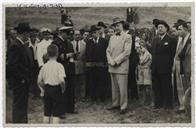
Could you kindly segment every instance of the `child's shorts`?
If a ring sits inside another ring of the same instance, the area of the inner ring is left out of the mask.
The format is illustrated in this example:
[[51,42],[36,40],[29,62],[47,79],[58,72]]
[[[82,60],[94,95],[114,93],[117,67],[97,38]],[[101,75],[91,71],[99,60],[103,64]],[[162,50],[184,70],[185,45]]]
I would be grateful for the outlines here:
[[62,112],[61,113],[62,97],[61,87],[60,85],[56,86],[52,86],[47,84],[46,86],[45,84],[44,99],[44,115],[47,116],[53,116],[57,117],[61,116]]

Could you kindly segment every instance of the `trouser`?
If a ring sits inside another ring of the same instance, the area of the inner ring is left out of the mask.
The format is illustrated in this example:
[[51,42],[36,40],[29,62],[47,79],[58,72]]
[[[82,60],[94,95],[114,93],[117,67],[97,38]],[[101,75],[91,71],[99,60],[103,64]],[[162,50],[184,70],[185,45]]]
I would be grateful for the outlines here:
[[95,101],[99,99],[102,101],[106,100],[106,96],[107,82],[108,81],[107,74],[107,68],[101,67],[94,67],[93,72],[92,76],[93,74],[92,80],[93,78],[93,84],[90,86],[92,87],[91,90],[91,97],[93,101]]
[[119,105],[121,110],[122,110],[127,108],[128,102],[127,89],[128,79],[128,75],[126,74],[118,74],[113,73],[109,74],[111,75],[112,91],[112,106],[114,107],[118,107]]
[[172,87],[171,74],[161,74],[157,73],[152,75],[153,77],[152,82],[154,94],[155,98],[154,96],[155,103],[154,101],[156,107],[161,107],[170,108],[174,107],[172,105],[173,100],[172,96],[173,98],[172,91]]
[[183,98],[185,90],[184,88],[183,81],[182,77],[180,73],[180,61],[176,61],[175,64],[175,75],[176,79],[174,80],[176,80],[177,90],[178,95],[178,99],[180,106],[180,108],[183,108],[184,107],[183,102]]
[[34,96],[39,96],[40,91],[37,84],[37,80],[39,72],[39,69],[37,61],[35,61],[34,64],[31,74],[31,75],[30,90]]
[[133,71],[129,73],[128,78],[128,94],[131,99],[138,99],[138,94],[137,85],[135,71],[134,73]]
[[74,80],[75,76],[73,75],[68,75],[67,78],[67,87],[65,93],[66,105],[65,109],[66,107],[66,112],[74,112],[75,110],[75,96],[74,92],[75,92]]
[[86,92],[85,96],[88,97],[92,96],[91,95],[91,90],[93,83],[93,67],[87,67],[86,70],[86,91],[84,92]]
[[13,85],[13,109],[12,113],[13,123],[28,123],[28,119],[27,114],[28,114],[27,110],[28,106],[28,89],[29,85],[27,81],[24,82],[26,83],[22,83],[19,81],[15,81]]
[[86,93],[86,78],[85,74],[78,74],[80,75],[75,75],[75,81],[74,79],[75,89],[75,97],[78,98],[84,98]]

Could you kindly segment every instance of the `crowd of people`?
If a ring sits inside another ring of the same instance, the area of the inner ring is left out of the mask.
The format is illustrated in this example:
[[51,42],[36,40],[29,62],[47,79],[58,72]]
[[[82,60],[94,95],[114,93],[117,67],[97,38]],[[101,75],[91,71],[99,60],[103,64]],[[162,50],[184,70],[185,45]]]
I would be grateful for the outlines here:
[[13,90],[13,110],[12,115],[14,123],[28,123],[27,112],[29,90],[33,95],[34,100],[42,96],[44,100],[44,123],[59,123],[60,118],[64,118],[66,113],[76,114],[79,112],[75,108],[75,102],[91,102],[96,103],[103,102],[111,98],[113,104],[106,110],[111,111],[116,109],[120,111],[120,114],[126,114],[129,101],[137,101],[144,105],[152,106],[152,109],[173,109],[175,104],[179,106],[177,113],[190,112],[191,80],[191,24],[190,19],[186,21],[179,19],[171,28],[165,20],[153,19],[153,28],[143,28],[139,29],[135,27],[131,27],[129,23],[117,17],[113,19],[113,23],[109,25],[101,21],[94,25],[90,26],[87,25],[79,30],[74,30],[74,24],[70,18],[62,21],[62,26],[53,31],[48,28],[42,28],[39,30],[35,28],[31,28],[29,24],[25,22],[21,23],[16,27],[7,31],[6,36],[6,77],[8,81],[9,88]]

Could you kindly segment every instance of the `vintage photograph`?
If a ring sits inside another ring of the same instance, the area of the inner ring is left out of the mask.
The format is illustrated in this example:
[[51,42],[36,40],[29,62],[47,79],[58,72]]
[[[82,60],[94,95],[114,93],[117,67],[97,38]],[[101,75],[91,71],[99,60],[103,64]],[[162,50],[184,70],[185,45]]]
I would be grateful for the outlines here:
[[191,24],[193,20],[192,10],[194,3],[178,4],[165,4],[159,5],[151,3],[137,6],[129,4],[122,6],[86,6],[81,4],[81,6],[68,6],[59,4],[53,5],[26,5],[20,4],[12,6],[4,5],[5,14],[4,18],[5,30],[4,34],[5,38],[4,44],[5,48],[4,52],[5,56],[4,60],[5,64],[5,81],[4,90],[5,94],[4,115],[5,124],[46,124],[46,125],[59,124],[99,124],[192,124],[194,102],[191,98],[192,89],[191,74],[191,45],[193,41],[192,34],[195,28]]

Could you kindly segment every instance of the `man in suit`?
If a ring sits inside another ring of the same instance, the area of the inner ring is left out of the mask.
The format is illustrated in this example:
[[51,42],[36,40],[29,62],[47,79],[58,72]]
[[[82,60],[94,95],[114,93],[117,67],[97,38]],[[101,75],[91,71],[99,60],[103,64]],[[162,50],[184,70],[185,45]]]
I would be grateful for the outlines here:
[[[185,94],[189,87],[190,89],[191,85],[191,34],[190,34],[188,26],[186,22],[183,22],[179,24],[177,28],[178,28],[178,32],[180,37],[182,37],[182,40],[177,48],[181,49],[176,52],[176,58],[179,65],[176,72],[177,74],[175,75],[181,75],[178,77],[181,77],[180,82],[181,83],[177,82],[178,93],[178,97],[180,105],[179,110],[176,112],[184,112],[185,110],[185,103],[184,98],[185,100]],[[182,77],[184,78],[184,82],[182,82]]]
[[86,43],[82,40],[81,39],[81,35],[80,31],[76,30],[74,32],[74,40],[70,43],[72,43],[75,55],[74,57],[75,71],[75,75],[76,73],[74,82],[75,84],[75,98],[79,100],[84,100],[86,91],[86,86],[85,75],[86,71],[85,66],[85,57],[86,47]]
[[111,37],[109,43],[107,50],[107,59],[109,66],[109,71],[111,76],[112,88],[112,105],[109,109],[108,107],[109,110],[118,109],[120,108],[120,114],[122,114],[126,113],[126,111],[128,103],[127,88],[128,84],[128,80],[129,62],[129,58],[131,51],[132,42],[132,38],[131,35],[127,34],[128,33],[123,32],[123,21],[120,20],[120,18],[115,18],[112,25],[115,26],[115,32],[116,34]]
[[94,84],[93,82],[92,89],[92,100],[95,101],[99,101],[99,100],[103,102],[106,98],[106,89],[107,89],[109,85],[108,80],[109,82],[109,76],[107,66],[106,50],[108,45],[108,43],[106,39],[101,37],[101,35],[99,35],[99,31],[100,29],[99,27],[97,28],[93,26],[91,28],[92,40],[91,40],[93,45],[92,46],[92,51],[91,56],[92,54],[92,59],[95,65],[94,69],[93,78]]
[[27,110],[28,104],[28,94],[29,82],[32,66],[32,60],[28,46],[27,42],[29,38],[29,33],[31,30],[31,29],[28,23],[19,23],[17,27],[15,28],[18,34],[13,44],[9,49],[8,54],[8,65],[6,71],[7,74],[9,74],[10,81],[12,81],[13,93],[13,111],[12,113],[13,123],[27,123],[28,121],[27,114],[28,114]]
[[37,83],[37,79],[39,72],[39,68],[37,58],[37,46],[39,42],[38,35],[38,30],[34,28],[33,28],[31,32],[30,33],[30,38],[29,47],[31,51],[32,55],[33,62],[33,66],[31,74],[31,88],[33,96],[33,99],[39,96],[39,89]]
[[172,99],[173,95],[172,90],[172,83],[171,79],[172,67],[175,54],[176,47],[177,41],[173,38],[167,35],[168,29],[169,31],[169,26],[165,21],[161,20],[159,20],[158,27],[158,36],[154,38],[152,46],[152,84],[155,97],[155,103],[154,107],[157,108],[163,107],[167,109],[172,108],[172,104],[173,100]]

